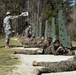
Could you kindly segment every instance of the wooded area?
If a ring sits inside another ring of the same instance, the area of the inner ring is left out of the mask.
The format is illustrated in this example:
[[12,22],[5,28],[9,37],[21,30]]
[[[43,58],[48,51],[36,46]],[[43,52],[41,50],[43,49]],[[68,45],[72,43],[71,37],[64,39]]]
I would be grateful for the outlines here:
[[49,25],[51,26],[51,22],[53,17],[57,18],[56,19],[56,26],[58,23],[58,11],[61,9],[63,9],[66,20],[67,25],[68,29],[69,32],[73,39],[75,39],[76,35],[76,28],[75,30],[76,25],[75,16],[76,10],[75,6],[71,7],[73,6],[69,6],[69,0],[64,1],[62,0],[1,0],[0,3],[0,33],[3,33],[3,20],[7,11],[13,12],[12,13],[13,15],[17,15],[23,12],[28,12],[29,14],[29,16],[27,17],[21,17],[18,19],[13,20],[13,27],[15,31],[16,34],[18,32],[19,34],[23,34],[22,33],[26,28],[28,25],[35,24],[37,23],[39,26],[39,22],[42,21],[43,23],[47,20],[49,21]]

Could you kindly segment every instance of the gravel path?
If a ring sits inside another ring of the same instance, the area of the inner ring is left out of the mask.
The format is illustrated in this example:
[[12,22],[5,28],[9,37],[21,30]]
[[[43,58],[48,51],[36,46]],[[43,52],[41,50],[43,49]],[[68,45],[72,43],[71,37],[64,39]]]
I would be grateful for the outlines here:
[[[53,62],[57,61],[58,62],[64,60],[66,60],[73,57],[74,56],[61,56],[47,55],[28,55],[18,54],[18,55],[20,58],[21,63],[15,66],[17,67],[17,68],[13,70],[13,72],[7,75],[36,75],[35,72],[35,68],[42,68],[40,67],[36,67],[32,66],[32,62],[35,60],[41,62],[39,61],[49,62],[47,61]],[[55,73],[41,74],[44,75],[76,75],[76,71],[72,71],[70,72],[65,72]],[[22,49],[27,50],[25,49],[30,50],[35,50],[38,48],[26,48],[26,49],[22,47],[18,47],[20,48],[11,48],[14,49]],[[17,40],[17,39],[16,38],[16,40]]]
[[[68,59],[74,57],[72,56],[61,56],[47,55],[27,55],[21,54],[17,54],[20,58],[21,63],[15,66],[18,67],[12,72],[14,73],[8,75],[36,75],[35,72],[35,68],[42,68],[38,66],[39,67],[36,67],[32,66],[32,62],[35,60],[39,62],[41,61],[42,63],[42,61],[46,62],[50,62],[48,61],[52,62],[56,62],[57,61],[58,62],[64,60],[64,61]],[[70,72],[65,72],[55,73],[41,74],[44,75],[76,75],[76,71],[72,71]],[[31,50],[35,50],[38,48],[27,48],[25,49],[21,47],[18,49]],[[15,48],[13,49],[17,49],[19,48]]]
[[[73,57],[74,56],[60,56],[46,55],[27,55],[19,54],[21,55],[17,55],[20,57],[21,63],[16,66],[17,67],[13,72],[13,73],[9,75],[36,75],[35,72],[35,68],[42,68],[40,67],[34,67],[33,68],[32,63],[34,60],[39,61],[43,61],[47,62],[48,61],[52,62],[59,61],[57,62],[64,60],[66,60]],[[44,75],[76,75],[76,71],[71,71],[73,72],[67,72],[55,73],[41,74]]]

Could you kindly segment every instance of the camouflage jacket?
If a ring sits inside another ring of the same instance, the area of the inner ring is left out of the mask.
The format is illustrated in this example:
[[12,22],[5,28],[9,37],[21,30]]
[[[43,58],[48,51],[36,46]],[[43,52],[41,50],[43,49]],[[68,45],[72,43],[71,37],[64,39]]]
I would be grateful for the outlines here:
[[3,21],[3,24],[4,30],[6,34],[10,34],[12,31],[12,19],[20,17],[18,16],[6,16]]

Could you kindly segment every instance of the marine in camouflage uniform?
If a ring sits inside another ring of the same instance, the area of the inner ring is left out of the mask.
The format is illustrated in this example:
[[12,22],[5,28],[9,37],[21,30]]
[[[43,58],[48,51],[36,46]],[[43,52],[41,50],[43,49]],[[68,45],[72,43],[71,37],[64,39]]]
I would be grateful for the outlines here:
[[63,49],[60,47],[58,47],[62,49],[54,49],[57,48],[53,45],[52,45],[48,47],[44,50],[44,54],[48,54],[61,55],[75,55],[75,51],[73,50],[67,49]]
[[51,45],[48,47],[44,49],[44,54],[48,54],[61,55],[75,55],[75,51],[71,50],[68,49],[60,45],[60,41],[59,40],[55,40],[53,44],[54,45]]
[[33,66],[43,66],[45,68],[37,69],[35,70],[37,75],[41,75],[43,73],[50,73],[55,72],[53,73],[58,72],[72,71],[76,70],[76,56],[73,58],[69,59],[65,61],[55,62],[38,62],[34,61],[33,64]]
[[[40,48],[37,50],[24,50],[26,51],[22,50],[17,50],[13,52],[16,54],[43,54],[43,49],[39,47],[43,46],[46,46],[46,44],[48,48],[49,44],[48,42],[42,42],[44,41],[40,39],[42,38],[36,38],[38,39],[32,38],[31,37],[31,41],[28,37],[27,40],[25,39],[26,42],[22,41],[24,42],[24,47],[27,48],[31,48],[29,47],[35,48],[33,47],[38,47]],[[29,44],[28,42],[29,40]]]
[[28,37],[29,37],[30,33],[29,34],[31,26],[28,26],[25,30],[25,36]]
[[24,45],[26,43],[24,42],[28,40],[29,43],[30,39],[31,38],[27,38],[26,36],[20,36],[18,39],[21,44]]
[[32,37],[30,38],[26,37],[22,38],[23,37],[19,38],[19,39],[22,44],[24,48],[29,48],[33,47],[31,48],[35,47],[33,48],[37,47],[41,47],[41,45],[43,42],[43,40],[42,39],[38,37],[39,38]]
[[[41,44],[40,42],[38,45],[37,43],[33,44],[29,42],[29,43],[27,43],[26,45],[23,46],[26,46],[26,48],[28,47],[29,48],[29,47],[32,47],[33,48],[33,47],[39,47],[39,46],[42,46],[42,49],[39,50],[41,54],[54,54],[54,55],[75,55],[75,52],[68,49],[65,49],[60,46],[59,40],[57,40],[54,43],[54,44],[49,46],[49,42],[48,41],[46,41]],[[25,52],[22,50],[18,52],[18,51],[15,51],[16,54],[20,54],[23,53],[23,54],[30,54],[31,53],[31,54],[34,54],[35,53],[35,54],[40,54],[37,51],[35,52],[35,50],[34,50],[31,52],[31,50],[28,51],[26,51]],[[20,52],[22,52],[20,53]],[[34,40],[35,41],[35,40]],[[40,51],[41,50],[41,51]],[[36,53],[37,52],[37,53]]]
[[7,11],[6,16],[3,21],[3,25],[5,33],[5,40],[6,44],[5,48],[9,48],[10,34],[11,36],[12,30],[12,19],[16,18],[20,18],[18,17],[22,16],[22,14],[20,15],[15,16],[11,16],[11,14],[12,13],[8,12]]

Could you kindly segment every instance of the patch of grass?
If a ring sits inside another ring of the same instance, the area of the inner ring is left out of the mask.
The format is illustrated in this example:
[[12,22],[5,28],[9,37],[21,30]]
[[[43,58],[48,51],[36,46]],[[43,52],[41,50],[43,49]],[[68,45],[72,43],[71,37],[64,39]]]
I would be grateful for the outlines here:
[[76,48],[76,41],[72,41],[73,46],[75,46]]
[[12,71],[13,68],[15,68],[15,64],[18,64],[19,60],[19,57],[18,57],[13,54],[13,50],[10,49],[13,47],[16,47],[20,45],[20,43],[14,39],[17,39],[15,38],[11,38],[10,42],[10,46],[11,48],[7,49],[3,48],[5,47],[5,39],[0,39],[0,75],[5,75],[9,72]]
[[[22,44],[17,40],[15,39],[18,39],[14,37],[10,39],[10,47],[16,47]],[[4,48],[5,44],[5,39],[3,38],[4,39],[0,39],[0,48]]]

